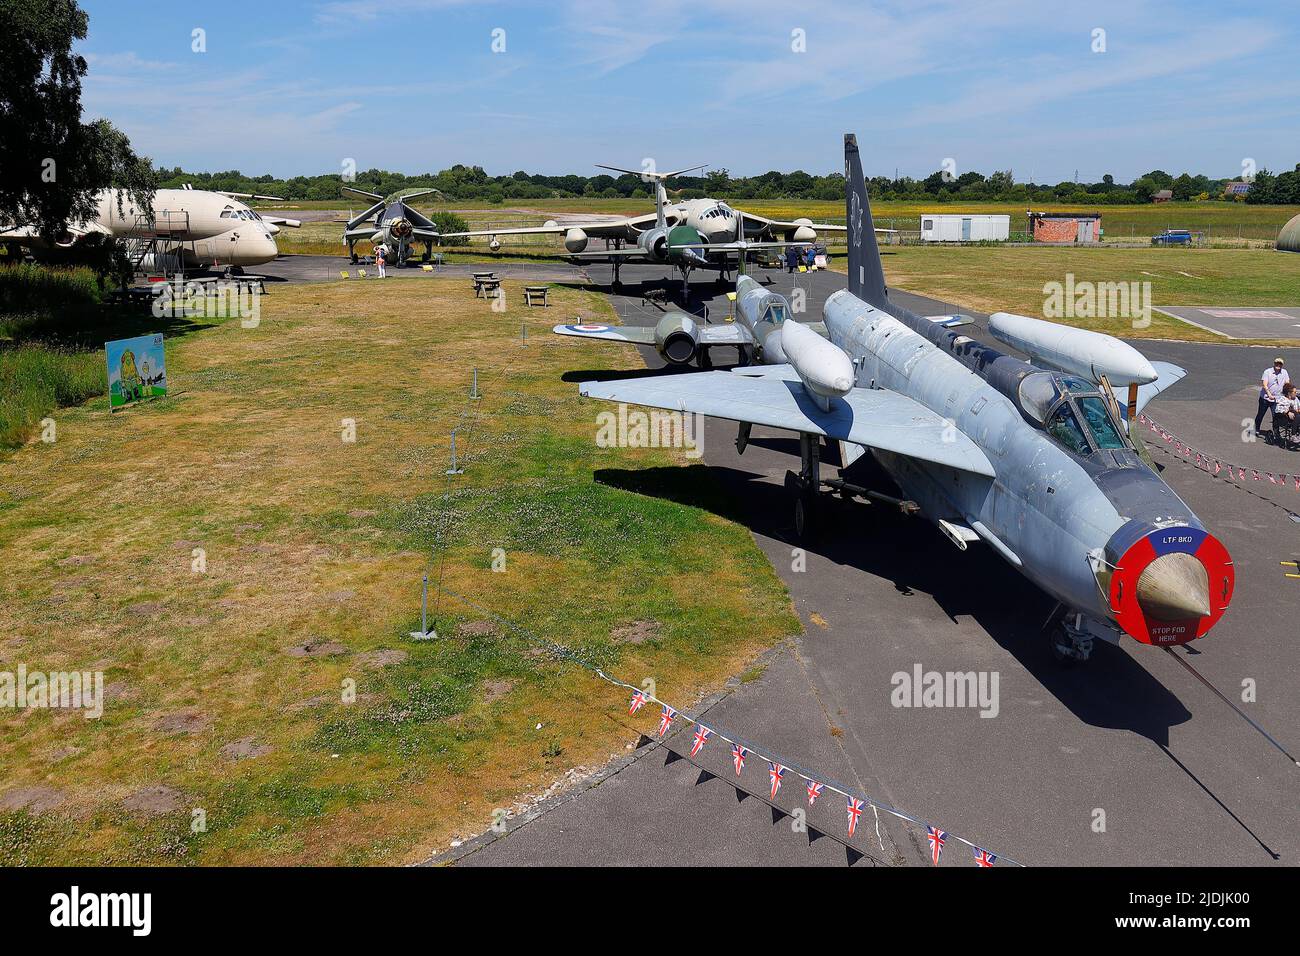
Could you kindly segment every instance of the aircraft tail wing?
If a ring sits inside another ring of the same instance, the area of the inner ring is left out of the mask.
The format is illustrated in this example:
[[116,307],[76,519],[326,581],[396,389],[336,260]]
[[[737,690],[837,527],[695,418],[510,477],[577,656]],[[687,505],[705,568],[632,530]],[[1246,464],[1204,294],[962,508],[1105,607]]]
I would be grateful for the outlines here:
[[848,290],[854,296],[873,305],[891,312],[879,249],[875,237],[875,230],[855,133],[848,133],[844,136],[846,192],[846,220],[848,232]]
[[854,388],[845,398],[833,400],[826,412],[805,392],[794,370],[786,365],[733,371],[717,371],[614,381],[581,383],[579,390],[582,396],[675,411],[697,413],[729,420],[807,433],[896,453],[988,477],[995,475],[991,464],[976,444],[945,420],[909,398],[890,390]]

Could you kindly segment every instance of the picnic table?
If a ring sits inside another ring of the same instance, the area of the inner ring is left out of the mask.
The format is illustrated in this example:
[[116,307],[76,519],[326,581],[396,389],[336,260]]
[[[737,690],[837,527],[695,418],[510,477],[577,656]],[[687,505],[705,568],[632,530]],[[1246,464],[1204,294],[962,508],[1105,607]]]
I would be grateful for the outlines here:
[[476,297],[484,297],[485,287],[490,291],[496,291],[500,286],[500,280],[494,272],[475,272],[471,274]]
[[534,305],[534,299],[540,300],[542,307],[549,307],[548,294],[549,286],[541,285],[539,286],[525,286],[524,290],[525,304],[530,307]]

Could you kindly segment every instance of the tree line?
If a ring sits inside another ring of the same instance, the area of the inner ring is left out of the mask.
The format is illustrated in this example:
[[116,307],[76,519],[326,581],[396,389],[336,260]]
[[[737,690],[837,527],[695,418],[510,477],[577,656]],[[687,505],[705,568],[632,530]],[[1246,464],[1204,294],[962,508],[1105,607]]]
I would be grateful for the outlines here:
[[[937,171],[924,178],[876,176],[868,178],[872,196],[884,200],[967,203],[985,201],[1101,205],[1149,203],[1159,191],[1170,190],[1175,201],[1197,200],[1278,204],[1300,203],[1300,163],[1294,171],[1275,174],[1265,169],[1256,173],[1251,190],[1243,197],[1225,196],[1224,189],[1231,180],[1184,173],[1175,176],[1157,168],[1123,185],[1108,173],[1095,183],[1065,181],[1054,184],[1017,182],[1011,169],[991,173]],[[654,189],[637,175],[542,175],[518,171],[509,175],[491,176],[481,167],[458,164],[440,172],[412,175],[376,169],[359,172],[346,184],[385,196],[407,189],[436,188],[452,201],[476,200],[497,203],[528,199],[571,198],[649,199]],[[801,170],[785,173],[774,170],[750,177],[732,176],[725,167],[697,176],[677,176],[665,183],[676,199],[708,197],[738,201],[758,199],[799,199],[836,200],[844,198],[843,174],[814,175]],[[160,188],[178,188],[187,183],[196,188],[277,195],[289,200],[338,200],[347,196],[339,189],[346,181],[338,174],[277,178],[269,175],[247,176],[238,171],[192,173],[177,167],[157,170]]]

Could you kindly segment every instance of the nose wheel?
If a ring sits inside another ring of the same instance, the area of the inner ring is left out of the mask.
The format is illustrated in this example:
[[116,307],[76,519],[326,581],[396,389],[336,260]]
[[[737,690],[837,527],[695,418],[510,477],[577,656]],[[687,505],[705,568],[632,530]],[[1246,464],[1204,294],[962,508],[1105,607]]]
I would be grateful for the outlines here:
[[1053,624],[1049,625],[1048,634],[1053,655],[1058,663],[1068,667],[1088,661],[1093,649],[1093,635],[1086,629],[1082,614],[1074,613],[1065,613]]

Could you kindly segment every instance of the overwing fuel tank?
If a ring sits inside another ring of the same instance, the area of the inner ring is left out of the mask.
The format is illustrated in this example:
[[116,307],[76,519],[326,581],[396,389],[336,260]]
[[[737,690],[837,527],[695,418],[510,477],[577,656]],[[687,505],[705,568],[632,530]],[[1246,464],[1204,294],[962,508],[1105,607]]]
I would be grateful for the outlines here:
[[1159,375],[1148,359],[1133,347],[1109,334],[1074,328],[1045,320],[998,311],[989,317],[989,331],[998,340],[1029,355],[1035,363],[1079,376],[1098,384],[1104,374],[1112,386],[1144,385],[1156,381]]
[[823,410],[829,411],[831,399],[844,397],[854,387],[854,372],[852,360],[842,349],[797,321],[788,320],[781,324],[780,333],[781,347],[786,359],[799,377],[805,389]]

